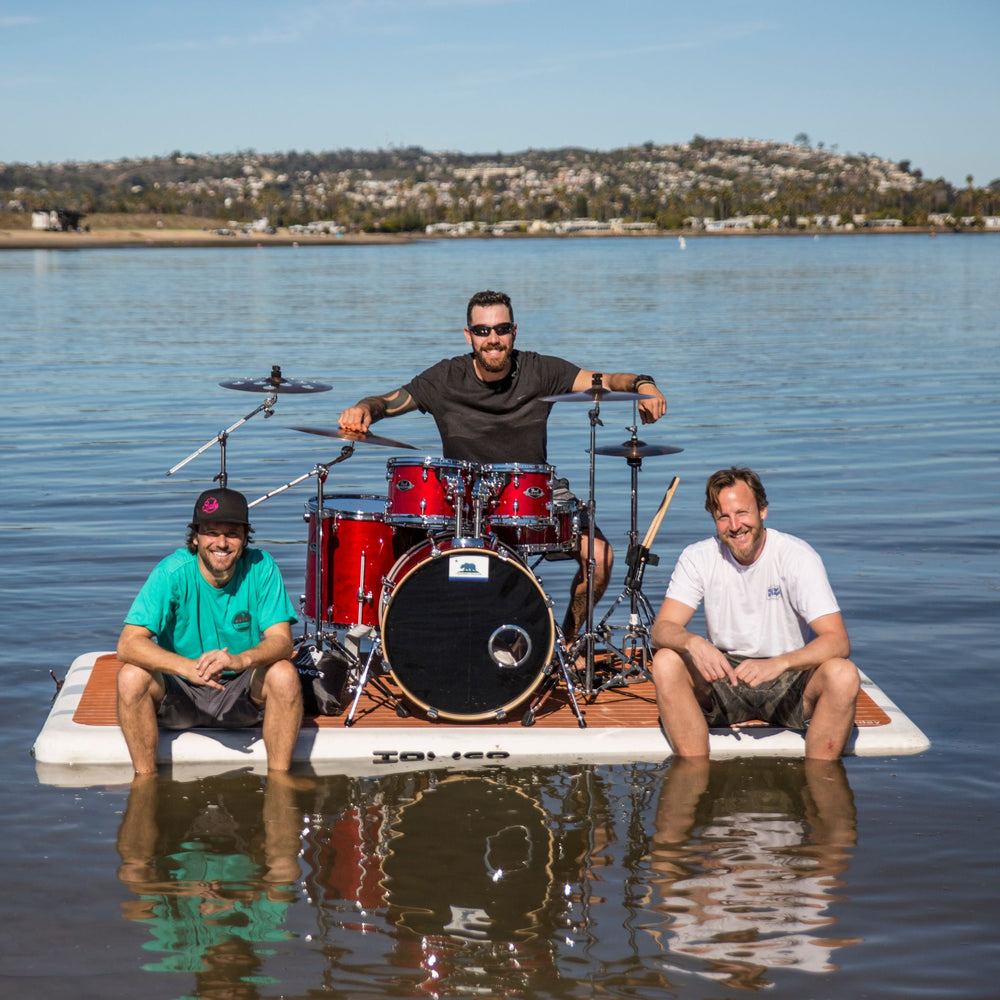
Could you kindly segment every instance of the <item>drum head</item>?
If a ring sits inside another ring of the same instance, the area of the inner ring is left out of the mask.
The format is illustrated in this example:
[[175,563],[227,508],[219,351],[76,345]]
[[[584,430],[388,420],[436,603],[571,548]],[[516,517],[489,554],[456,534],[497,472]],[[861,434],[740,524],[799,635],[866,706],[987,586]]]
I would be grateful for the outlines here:
[[539,683],[553,654],[555,627],[545,594],[528,568],[504,549],[449,547],[446,541],[435,556],[433,543],[427,543],[405,555],[392,570],[386,583],[390,594],[383,616],[382,635],[385,657],[400,688],[417,705],[444,718],[472,721],[501,717],[527,697]]

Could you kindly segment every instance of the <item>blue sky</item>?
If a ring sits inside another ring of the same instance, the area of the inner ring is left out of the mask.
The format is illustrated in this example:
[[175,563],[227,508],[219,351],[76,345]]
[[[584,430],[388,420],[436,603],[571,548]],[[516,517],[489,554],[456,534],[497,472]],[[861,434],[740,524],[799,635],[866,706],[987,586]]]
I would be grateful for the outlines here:
[[696,135],[791,140],[800,133],[837,150],[910,160],[913,167],[963,186],[969,173],[980,186],[1000,177],[1000,0],[873,0],[683,3],[667,0],[294,0],[270,4],[252,0],[132,0],[128,3],[75,0],[0,0],[0,160],[24,162],[105,159],[187,152],[377,149],[403,145],[486,154],[573,145],[602,150],[645,141],[679,143]]

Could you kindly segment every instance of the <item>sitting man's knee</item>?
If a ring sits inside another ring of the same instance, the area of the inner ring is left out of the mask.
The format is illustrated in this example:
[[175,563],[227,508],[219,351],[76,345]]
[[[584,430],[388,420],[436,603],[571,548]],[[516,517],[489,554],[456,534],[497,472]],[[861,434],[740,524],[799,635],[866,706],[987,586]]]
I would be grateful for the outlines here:
[[828,689],[836,691],[843,696],[852,698],[856,697],[860,689],[860,674],[855,664],[850,659],[836,658],[825,662],[823,666],[825,673],[825,685]]
[[687,668],[681,656],[672,649],[663,648],[655,651],[650,670],[655,686],[665,686],[687,679]]
[[116,687],[119,697],[127,699],[138,699],[150,692],[153,681],[153,676],[149,671],[129,663],[124,663],[119,670],[116,679]]
[[265,697],[275,696],[292,703],[301,702],[302,695],[299,674],[294,664],[287,660],[281,660],[271,665],[266,671],[263,688]]

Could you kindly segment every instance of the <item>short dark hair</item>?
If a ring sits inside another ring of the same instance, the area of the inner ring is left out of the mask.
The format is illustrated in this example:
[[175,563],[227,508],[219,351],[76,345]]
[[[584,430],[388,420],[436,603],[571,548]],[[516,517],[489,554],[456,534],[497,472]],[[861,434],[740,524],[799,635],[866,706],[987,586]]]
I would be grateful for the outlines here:
[[467,306],[467,326],[472,326],[472,310],[476,307],[485,307],[497,305],[502,305],[506,307],[509,313],[510,321],[514,322],[514,315],[510,297],[506,293],[489,290],[484,290],[473,294]]
[[738,481],[743,481],[750,489],[756,502],[759,511],[766,509],[768,505],[766,493],[760,478],[752,469],[734,466],[714,473],[707,479],[706,487],[705,510],[714,517],[719,508],[719,496],[722,490],[732,487]]

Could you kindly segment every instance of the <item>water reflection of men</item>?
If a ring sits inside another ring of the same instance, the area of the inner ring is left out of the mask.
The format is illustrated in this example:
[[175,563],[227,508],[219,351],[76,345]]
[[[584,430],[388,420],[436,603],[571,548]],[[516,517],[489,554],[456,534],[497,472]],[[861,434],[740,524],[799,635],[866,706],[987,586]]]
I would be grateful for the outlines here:
[[703,758],[674,758],[661,787],[650,854],[651,883],[659,892],[658,906],[670,919],[661,929],[672,967],[716,980],[735,988],[757,989],[769,987],[768,972],[778,968],[820,973],[835,970],[830,960],[833,950],[859,941],[819,935],[836,922],[826,912],[841,881],[857,839],[855,807],[841,761],[713,761]]
[[136,776],[116,842],[121,859],[118,876],[135,896],[122,905],[125,918],[146,923],[152,939],[143,946],[161,957],[143,966],[147,971],[194,973],[198,985],[193,994],[203,997],[256,997],[262,959],[260,945],[290,937],[283,927],[288,906],[299,896],[295,884],[300,875],[298,860],[302,811],[296,806],[295,779],[283,774],[268,777],[261,807],[260,780],[253,776],[230,776],[189,784],[158,782],[155,774]]

